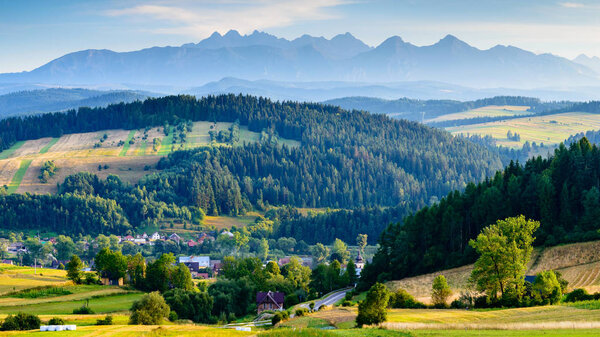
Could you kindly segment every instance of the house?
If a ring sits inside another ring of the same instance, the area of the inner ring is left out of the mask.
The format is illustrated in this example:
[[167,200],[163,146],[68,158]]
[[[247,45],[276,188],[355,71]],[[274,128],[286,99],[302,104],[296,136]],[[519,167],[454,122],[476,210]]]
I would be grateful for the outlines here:
[[235,235],[231,232],[227,230],[226,230],[222,232],[221,235],[225,235],[229,237],[229,238],[233,238],[234,236]]
[[26,252],[26,251],[24,243],[20,242],[12,242],[8,247],[8,252],[11,253]]
[[157,232],[156,232],[151,235],[150,240],[153,241],[159,240],[161,239],[161,235]]
[[211,260],[210,263],[210,267],[213,271],[213,274],[216,275],[220,272],[222,267],[222,263],[221,260]]
[[270,291],[266,292],[258,292],[256,298],[257,308],[257,312],[259,315],[262,311],[269,310],[276,310],[281,311],[283,309],[285,294],[281,292],[275,292]]
[[308,267],[312,269],[313,263],[313,258],[311,257],[300,257],[301,263],[304,266]]
[[282,258],[278,260],[278,264],[280,267],[289,263],[290,263],[291,257],[287,256],[287,257]]
[[4,264],[13,265],[13,261],[12,260],[4,259],[0,261],[0,263]]
[[198,263],[198,268],[210,268],[211,264],[211,261],[209,256],[182,256],[178,258],[178,262],[183,264],[190,263],[195,262],[193,263]]
[[199,244],[197,242],[193,240],[189,240],[187,243],[188,247],[194,247]]
[[147,239],[150,237],[144,232],[142,236],[143,239]]
[[133,244],[134,243],[138,245],[142,245],[146,244],[146,239],[142,238],[137,238],[133,240]]
[[183,262],[183,263],[189,270],[193,278],[195,278],[197,277],[200,270],[200,266],[198,262]]
[[176,242],[179,243],[181,239],[181,237],[175,233],[171,234],[168,238],[168,239]]
[[134,241],[135,238],[133,236],[129,235],[125,236],[124,240],[127,241]]

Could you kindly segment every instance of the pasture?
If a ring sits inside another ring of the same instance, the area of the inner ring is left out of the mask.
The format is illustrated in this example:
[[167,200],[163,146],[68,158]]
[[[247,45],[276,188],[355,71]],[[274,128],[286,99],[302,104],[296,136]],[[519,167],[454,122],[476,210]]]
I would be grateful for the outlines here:
[[[190,149],[205,146],[229,146],[231,145],[211,142],[209,131],[227,130],[233,123],[194,122],[191,132],[187,133],[186,142],[174,144],[173,131],[168,136],[164,135],[163,127],[135,130],[110,130],[64,135],[58,138],[44,138],[18,142],[10,148],[0,153],[0,186],[7,185],[10,193],[56,193],[56,183],[62,182],[66,176],[83,171],[91,172],[103,178],[111,174],[120,176],[125,182],[136,183],[142,176],[155,172],[154,167],[161,157],[180,149]],[[53,160],[58,168],[57,174],[44,184],[39,181],[40,168],[46,160]],[[240,142],[235,146],[260,140],[260,134],[249,130],[243,125],[240,129]],[[290,146],[299,146],[299,142],[280,138],[281,143]],[[157,139],[159,146],[155,150],[154,139]],[[215,220],[213,225],[220,227],[219,220]],[[244,224],[249,220],[243,219]],[[102,168],[98,169],[99,164]]]
[[[498,145],[513,148],[519,148],[527,141],[539,144],[549,145],[558,144],[572,135],[590,130],[596,130],[600,129],[600,115],[596,114],[579,112],[569,112],[544,116],[526,117],[493,122],[445,128],[453,134],[489,135],[496,139]],[[508,140],[507,135],[508,131],[520,134],[520,141]]]
[[444,115],[434,118],[425,120],[426,123],[433,122],[442,122],[455,120],[468,119],[482,117],[510,117],[519,115],[528,115],[533,113],[526,111],[531,107],[527,106],[487,106],[462,112],[448,114]]

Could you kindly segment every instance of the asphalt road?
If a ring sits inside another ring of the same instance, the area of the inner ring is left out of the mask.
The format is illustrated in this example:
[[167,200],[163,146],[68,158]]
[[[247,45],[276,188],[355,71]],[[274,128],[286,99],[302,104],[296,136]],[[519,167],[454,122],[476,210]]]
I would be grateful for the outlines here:
[[[332,305],[338,301],[345,297],[346,293],[353,289],[351,288],[346,288],[348,289],[344,289],[337,291],[333,292],[327,295],[327,297],[317,300],[314,301],[315,305],[314,309],[317,310],[322,306],[325,305]],[[308,309],[309,305],[305,303],[300,306]]]

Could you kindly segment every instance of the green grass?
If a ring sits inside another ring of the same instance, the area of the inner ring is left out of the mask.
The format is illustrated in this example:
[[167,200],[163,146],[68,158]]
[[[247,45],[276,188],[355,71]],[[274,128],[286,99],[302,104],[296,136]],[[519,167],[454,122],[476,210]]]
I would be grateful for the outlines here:
[[158,155],[166,155],[172,152],[173,134],[173,128],[171,128],[171,129],[168,136],[163,137],[161,141],[161,144],[158,151]]
[[59,138],[52,138],[48,144],[41,149],[39,153],[42,154],[43,154],[47,153],[52,146],[58,142]]
[[17,170],[8,186],[8,193],[10,194],[16,192],[16,191],[20,185],[28,169],[32,162],[31,158],[25,160],[21,160],[21,162],[18,170]]
[[6,159],[9,157],[26,142],[24,141],[19,141],[14,144],[14,145],[7,149],[1,152],[0,153],[0,160],[5,159]]
[[148,143],[145,139],[140,145],[136,152],[136,155],[139,156],[143,156],[145,155]]
[[[22,305],[0,306],[0,314],[8,314],[20,312],[24,312],[41,315],[43,314],[48,315],[72,314],[73,310],[82,306],[85,304],[85,300],[75,300],[73,301],[61,301],[41,303]],[[89,307],[97,313],[109,313],[129,310],[133,302],[142,297],[143,293],[133,293],[129,294],[120,294],[112,296],[107,296],[89,299]]]
[[136,132],[136,130],[131,130],[133,131],[130,131],[123,147],[118,156],[125,156],[130,147],[130,142],[133,138]]
[[600,300],[591,300],[587,301],[583,301],[571,303],[564,303],[563,305],[580,309],[595,310],[596,310],[600,309]]
[[577,329],[573,330],[565,329],[557,329],[553,330],[413,330],[405,336],[426,337],[448,336],[451,337],[467,336],[488,337],[502,337],[506,336],[508,337],[513,336],[517,337],[542,336],[569,336],[573,337],[588,336],[598,336],[599,332],[598,330],[590,329],[581,330]]
[[27,298],[31,299],[38,298],[53,297],[67,295],[72,294],[72,291],[64,287],[45,286],[47,287],[43,287],[33,288],[17,291],[17,292],[5,295],[6,297],[23,298]]

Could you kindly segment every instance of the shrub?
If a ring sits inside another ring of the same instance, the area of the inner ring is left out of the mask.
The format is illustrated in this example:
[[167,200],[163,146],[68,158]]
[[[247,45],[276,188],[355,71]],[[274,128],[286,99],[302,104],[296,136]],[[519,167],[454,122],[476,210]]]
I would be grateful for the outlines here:
[[112,325],[113,323],[113,317],[110,315],[106,315],[104,319],[99,319],[97,320],[96,325]]
[[130,324],[153,325],[161,324],[165,317],[169,317],[170,311],[169,307],[158,291],[144,295],[140,300],[133,303],[131,309]]
[[594,296],[589,294],[585,289],[584,289],[578,288],[580,289],[576,289],[571,292],[566,294],[564,302],[574,302],[590,300],[594,298]]
[[86,273],[84,283],[89,285],[100,284],[101,284],[100,280],[96,274],[94,273]]
[[174,322],[178,320],[179,318],[177,312],[173,311],[172,310],[169,314],[169,318],[168,316],[169,321]]
[[345,299],[342,303],[342,306],[345,307],[349,307],[354,305],[354,302],[346,300]]
[[0,330],[6,331],[13,330],[32,330],[40,328],[41,322],[38,316],[21,312],[13,316],[14,315],[10,315],[5,319],[0,327]]
[[58,317],[53,317],[55,318],[51,318],[48,323],[50,325],[64,325],[65,323],[63,319]]
[[393,308],[426,308],[425,304],[419,302],[411,295],[407,291],[403,289],[399,288],[396,292],[391,294],[389,300],[388,307]]
[[82,307],[74,309],[73,312],[73,314],[92,314],[96,313],[89,307],[90,306],[84,305]]
[[304,316],[309,313],[308,309],[304,308],[300,308],[295,311],[295,316],[299,317]]
[[274,326],[280,322],[284,321],[285,320],[283,312],[276,312],[272,318],[272,325]]

